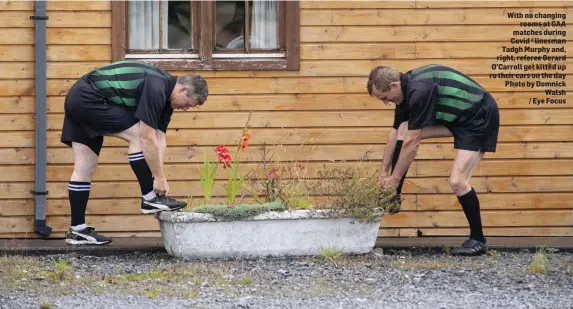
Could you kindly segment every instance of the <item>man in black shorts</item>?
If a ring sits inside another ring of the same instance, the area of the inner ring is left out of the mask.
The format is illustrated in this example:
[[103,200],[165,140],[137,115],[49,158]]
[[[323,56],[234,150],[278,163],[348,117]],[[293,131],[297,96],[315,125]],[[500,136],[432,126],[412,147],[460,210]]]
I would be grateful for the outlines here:
[[[460,247],[451,251],[455,255],[478,255],[486,252],[486,239],[483,234],[479,201],[474,189],[470,184],[472,173],[486,152],[495,152],[499,128],[499,112],[496,102],[486,90],[466,75],[452,68],[436,64],[424,66],[402,74],[391,67],[381,66],[375,68],[371,71],[367,85],[369,94],[386,103],[393,102],[399,108],[401,104],[407,114],[407,124],[408,130],[397,163],[390,177],[385,174],[381,181],[383,186],[389,187],[398,185],[415,157],[418,148],[425,131],[433,132],[427,136],[454,136],[454,148],[458,149],[449,178],[449,183],[464,211],[470,227],[470,236]],[[399,123],[405,120],[397,116]]]
[[104,136],[118,137],[128,142],[128,160],[140,186],[142,196],[141,205],[141,213],[148,214],[166,210],[175,210],[185,207],[187,203],[167,197],[169,188],[163,169],[163,158],[166,147],[166,131],[174,110],[187,110],[205,102],[208,95],[208,88],[204,79],[198,75],[173,76],[162,70],[143,62],[126,60],[110,64],[91,71],[79,79],[69,90],[65,100],[65,115],[62,132],[61,141],[72,148],[74,155],[74,171],[69,182],[68,192],[71,209],[71,226],[67,234],[66,242],[73,245],[88,244],[107,244],[112,240],[95,232],[94,228],[86,225],[85,216],[91,185],[92,177],[96,169]]

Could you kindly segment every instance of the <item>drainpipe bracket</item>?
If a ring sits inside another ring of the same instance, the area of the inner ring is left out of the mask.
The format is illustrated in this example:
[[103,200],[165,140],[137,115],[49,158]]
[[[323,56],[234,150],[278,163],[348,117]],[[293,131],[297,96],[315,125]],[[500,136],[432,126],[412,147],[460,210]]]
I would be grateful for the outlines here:
[[47,20],[50,18],[47,16],[30,16],[30,19],[37,20]]
[[30,190],[30,193],[34,195],[48,195],[49,191],[40,191]]

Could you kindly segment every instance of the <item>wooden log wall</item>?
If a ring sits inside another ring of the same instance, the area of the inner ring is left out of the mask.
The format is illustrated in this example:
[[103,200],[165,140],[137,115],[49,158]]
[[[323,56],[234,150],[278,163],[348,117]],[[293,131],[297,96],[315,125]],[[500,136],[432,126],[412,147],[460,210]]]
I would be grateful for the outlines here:
[[[486,236],[573,236],[573,98],[568,94],[567,104],[537,106],[529,104],[528,98],[543,93],[541,88],[506,88],[501,80],[490,79],[491,66],[518,26],[519,20],[507,18],[507,11],[572,13],[573,1],[302,1],[301,6],[301,67],[299,71],[199,72],[208,79],[211,95],[206,105],[198,110],[175,114],[168,136],[166,171],[173,195],[180,198],[202,195],[196,166],[218,143],[236,145],[249,111],[254,110],[252,122],[255,131],[250,147],[242,156],[256,160],[260,158],[259,145],[280,142],[284,151],[277,152],[275,160],[307,160],[310,177],[323,164],[347,166],[367,156],[370,166],[378,167],[393,117],[393,108],[368,97],[365,86],[369,70],[376,65],[390,64],[404,71],[424,64],[441,63],[463,70],[494,94],[500,108],[501,126],[497,153],[487,155],[475,172],[472,184],[479,193]],[[29,191],[34,187],[34,46],[33,2],[0,1],[0,238],[33,237],[34,201]],[[72,151],[59,142],[65,94],[76,79],[88,71],[111,61],[111,3],[105,1],[49,2],[47,6],[48,147],[48,224],[54,228],[53,237],[62,237],[69,226],[68,181],[73,169]],[[384,217],[379,236],[464,235],[468,232],[467,223],[460,206],[446,182],[454,155],[452,139],[423,140],[416,160],[409,170],[401,213]],[[159,236],[157,220],[139,212],[139,188],[128,163],[126,143],[117,139],[106,139],[92,187],[87,221],[110,236]],[[567,73],[571,73],[573,48],[567,48]],[[567,75],[567,91],[573,94],[573,79]],[[567,39],[571,42],[573,26],[567,25]],[[245,163],[244,168],[252,168],[256,163]],[[215,194],[223,193],[218,186]]]

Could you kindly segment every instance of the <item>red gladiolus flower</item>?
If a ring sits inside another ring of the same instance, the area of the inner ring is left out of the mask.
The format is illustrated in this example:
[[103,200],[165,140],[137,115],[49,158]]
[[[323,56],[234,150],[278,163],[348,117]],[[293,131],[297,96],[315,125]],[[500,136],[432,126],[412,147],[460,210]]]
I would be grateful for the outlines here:
[[251,137],[251,134],[249,133],[245,133],[247,134],[243,135],[241,142],[241,148],[243,152],[248,145],[248,143]]
[[231,162],[231,158],[229,150],[223,145],[219,145],[216,149],[216,152],[219,160],[223,166],[223,168],[230,167],[231,167],[230,160]]

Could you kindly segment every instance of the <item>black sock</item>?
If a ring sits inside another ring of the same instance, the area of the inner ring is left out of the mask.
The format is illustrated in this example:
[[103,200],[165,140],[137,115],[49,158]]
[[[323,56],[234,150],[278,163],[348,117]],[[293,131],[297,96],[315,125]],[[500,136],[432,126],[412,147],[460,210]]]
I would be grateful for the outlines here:
[[71,210],[71,226],[76,226],[80,225],[85,224],[85,215],[91,187],[91,182],[83,182],[69,181],[68,191],[69,193],[69,199]]
[[143,152],[128,154],[129,164],[130,162],[131,167],[135,174],[140,185],[141,191],[142,196],[143,196],[153,191],[153,178],[152,173],[146,161],[145,160]]
[[486,242],[483,234],[481,218],[480,213],[480,206],[478,198],[473,186],[470,191],[462,196],[457,197],[462,207],[468,221],[470,228],[470,238],[479,241]]
[[[398,161],[403,142],[402,140],[398,140],[396,143],[395,149],[393,154],[392,163],[392,172],[393,172]],[[399,185],[398,185],[396,190],[398,195],[401,194],[402,187],[406,177],[407,171],[406,169],[406,172],[402,178],[401,179]]]

